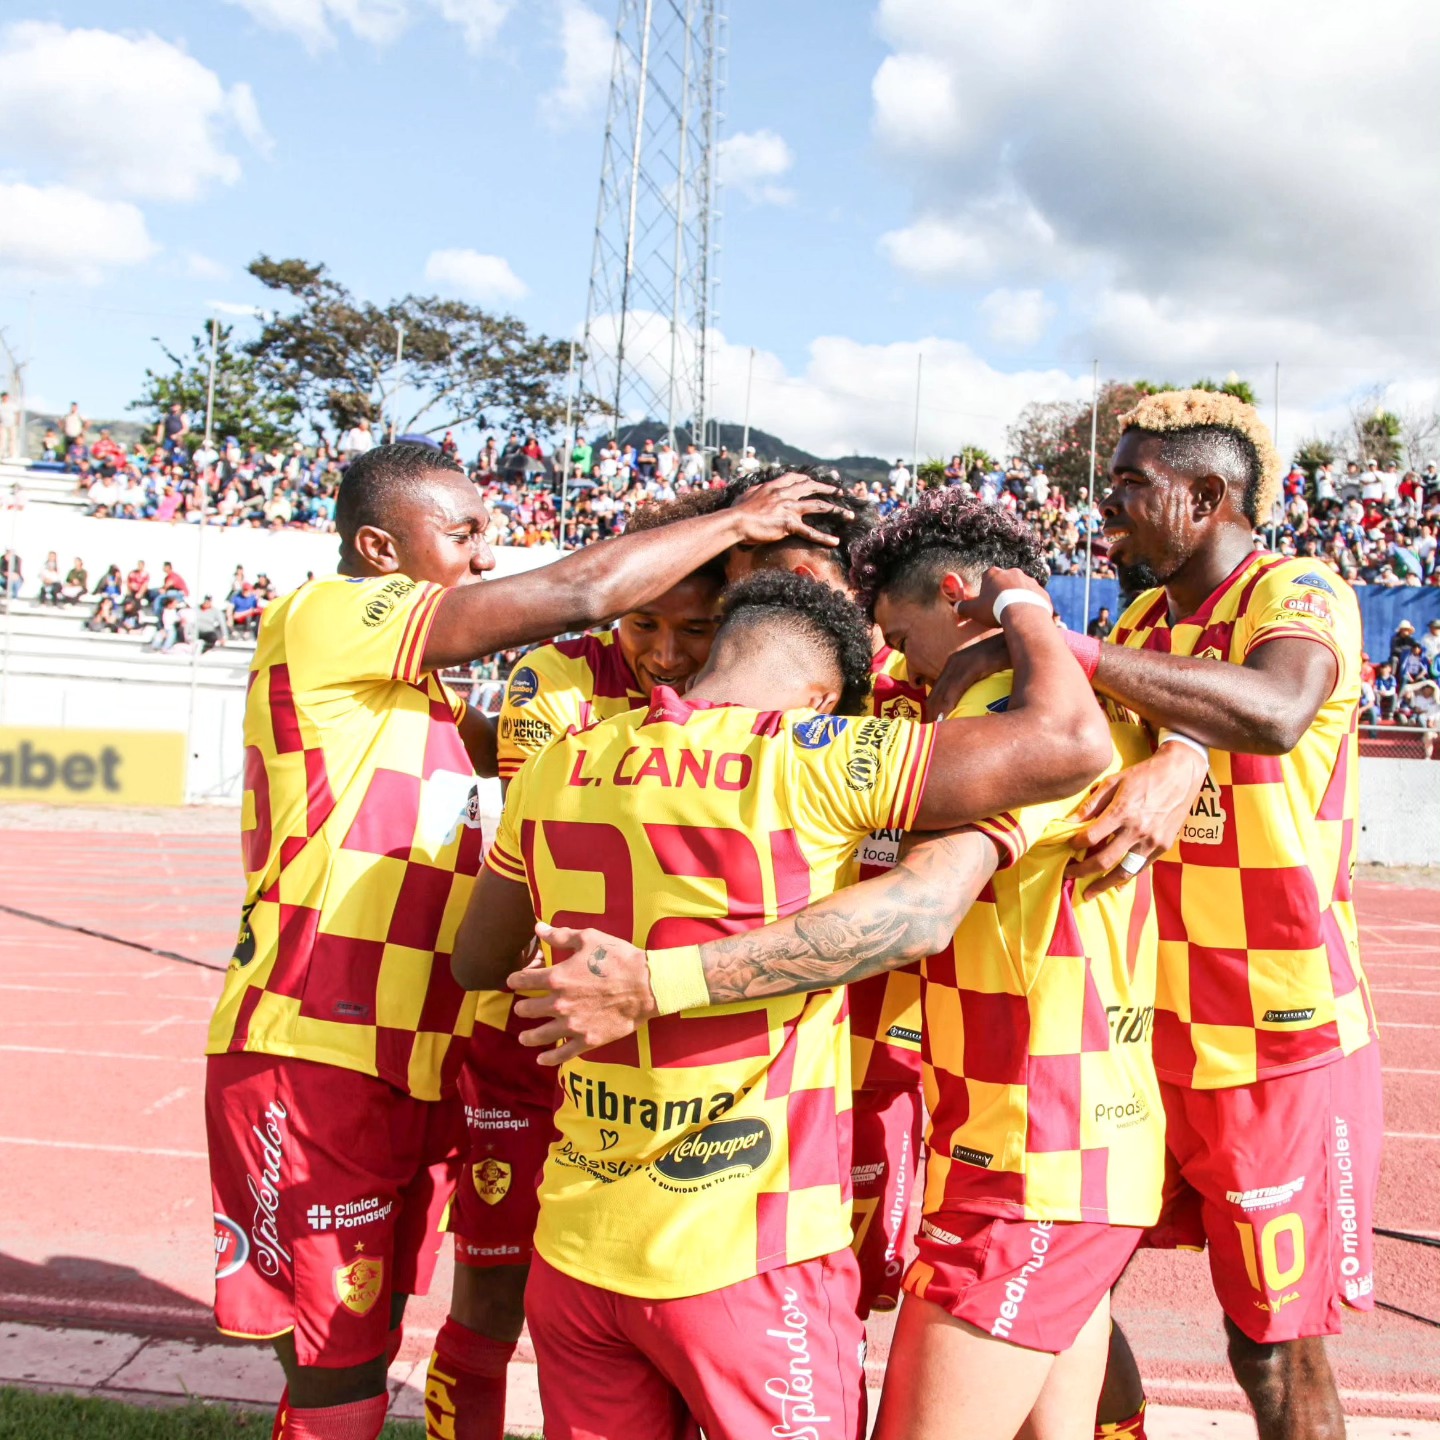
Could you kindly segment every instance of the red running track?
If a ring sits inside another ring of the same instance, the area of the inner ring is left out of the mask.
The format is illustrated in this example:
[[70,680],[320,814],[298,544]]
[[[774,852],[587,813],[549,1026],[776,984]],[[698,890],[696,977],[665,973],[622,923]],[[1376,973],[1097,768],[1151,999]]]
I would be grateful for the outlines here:
[[[207,1333],[213,1247],[202,1108],[204,1031],[233,938],[241,886],[235,840],[217,836],[0,832],[4,878],[0,896],[0,1318],[82,1321],[145,1330]],[[1384,1032],[1386,1140],[1379,1215],[1382,1226],[1440,1237],[1440,891],[1363,883],[1358,890],[1364,954]],[[1202,1257],[1149,1252],[1137,1257],[1115,1300],[1155,1398],[1180,1403],[1241,1407],[1225,1364],[1219,1318]],[[1331,1350],[1350,1413],[1440,1418],[1440,1330],[1379,1312],[1355,1318]],[[1440,1319],[1440,1250],[1379,1240],[1380,1297]],[[415,1305],[406,1331],[423,1348],[443,1316],[450,1275],[447,1255],[437,1276],[435,1298]],[[890,1326],[872,1322],[872,1363],[882,1365]],[[191,965],[154,951],[190,957]]]

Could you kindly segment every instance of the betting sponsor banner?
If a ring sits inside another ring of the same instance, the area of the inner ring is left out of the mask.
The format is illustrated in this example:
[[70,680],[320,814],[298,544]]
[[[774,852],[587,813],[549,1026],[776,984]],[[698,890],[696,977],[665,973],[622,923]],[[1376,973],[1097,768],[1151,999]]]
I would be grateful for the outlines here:
[[186,738],[183,733],[0,726],[0,801],[21,801],[63,804],[177,806],[185,803]]

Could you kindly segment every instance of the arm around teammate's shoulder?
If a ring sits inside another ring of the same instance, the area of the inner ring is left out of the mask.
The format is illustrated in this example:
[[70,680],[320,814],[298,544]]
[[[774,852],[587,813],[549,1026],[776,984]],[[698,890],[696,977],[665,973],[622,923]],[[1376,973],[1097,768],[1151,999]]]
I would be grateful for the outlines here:
[[1103,771],[1113,755],[1108,721],[1096,701],[1083,670],[1068,649],[1041,588],[1019,571],[990,571],[977,598],[964,604],[977,620],[988,618],[1000,590],[1026,590],[1043,603],[1011,603],[999,620],[1011,658],[1015,681],[1003,712],[948,720],[937,726],[928,776],[914,828],[921,830],[947,829],[1027,805],[1056,801],[1080,792]]

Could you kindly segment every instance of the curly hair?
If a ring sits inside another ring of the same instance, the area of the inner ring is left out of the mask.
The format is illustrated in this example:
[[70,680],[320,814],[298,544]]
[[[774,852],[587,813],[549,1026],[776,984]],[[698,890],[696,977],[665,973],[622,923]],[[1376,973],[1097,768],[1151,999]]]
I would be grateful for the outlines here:
[[376,446],[351,462],[345,471],[336,497],[335,524],[343,544],[350,545],[360,527],[373,526],[393,532],[395,528],[397,503],[425,474],[437,471],[449,471],[465,475],[464,467],[433,445],[418,442],[402,441]]
[[[818,511],[803,517],[813,528],[838,540],[837,547],[828,548],[796,535],[775,543],[775,546],[799,545],[823,554],[838,566],[842,575],[848,575],[853,562],[853,549],[877,527],[878,519],[874,506],[867,496],[846,493],[842,496],[849,515],[836,511]],[[844,478],[835,468],[821,464],[771,464],[753,473],[733,478],[721,493],[723,506],[727,508],[758,486],[790,474],[802,475],[844,490]]]
[[[630,534],[658,529],[677,522],[713,513],[722,507],[723,496],[718,491],[693,491],[669,501],[644,503],[638,506],[626,522],[625,533]],[[725,553],[723,552],[700,566],[687,578],[707,580],[718,586],[725,585]]]
[[1162,459],[1176,470],[1220,473],[1242,487],[1242,510],[1253,525],[1266,522],[1280,489],[1282,465],[1269,430],[1254,407],[1227,393],[1185,389],[1149,395],[1120,417],[1121,432],[1134,428],[1163,437]]
[[872,638],[870,622],[858,606],[835,588],[804,575],[782,570],[760,571],[729,587],[721,598],[722,623],[717,637],[758,626],[776,625],[828,650],[840,674],[843,686],[835,713],[850,715],[864,714],[871,687]]
[[871,612],[879,592],[897,588],[909,598],[919,598],[934,590],[944,572],[952,571],[977,584],[986,569],[997,566],[1022,570],[1043,585],[1049,576],[1040,539],[1032,529],[1008,510],[965,497],[955,490],[927,491],[881,526],[856,548],[851,577],[860,603]]

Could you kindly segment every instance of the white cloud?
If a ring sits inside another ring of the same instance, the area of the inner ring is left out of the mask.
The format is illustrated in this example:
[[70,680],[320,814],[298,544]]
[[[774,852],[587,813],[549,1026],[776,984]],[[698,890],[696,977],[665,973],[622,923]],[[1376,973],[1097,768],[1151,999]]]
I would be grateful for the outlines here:
[[542,113],[551,124],[563,125],[596,112],[604,102],[611,74],[614,39],[613,25],[582,0],[560,0],[557,17],[559,42],[562,58],[560,74],[556,85],[541,98]]
[[[793,374],[778,355],[757,348],[748,404],[751,424],[826,459],[861,453],[889,459],[910,455],[915,418],[917,357],[922,357],[919,441],[921,455],[947,456],[965,442],[981,443],[996,451],[1003,448],[1006,428],[1030,400],[1076,400],[1090,397],[1090,376],[1051,367],[1002,372],[961,342],[933,338],[871,345],[833,334],[812,341],[805,366]],[[727,423],[740,423],[746,411],[750,348],[712,334],[713,373],[712,415]],[[627,322],[627,355],[644,368],[649,381],[662,391],[669,350],[669,323],[660,315],[633,312]],[[594,393],[609,394],[613,389],[613,369],[606,373],[605,357],[614,355],[614,325],[603,318],[593,322],[591,351],[598,365],[583,378]]]
[[991,292],[980,302],[979,311],[986,321],[989,335],[1000,344],[1020,348],[1034,346],[1043,336],[1056,308],[1039,289],[1016,290],[1001,288]]
[[292,35],[313,53],[337,44],[337,29],[346,28],[354,35],[379,47],[394,42],[426,8],[438,13],[443,20],[457,26],[467,49],[476,54],[490,46],[512,9],[514,0],[229,0],[242,8],[265,28]]
[[1440,210],[1440,168],[1433,162],[1437,112],[1429,61],[1440,46],[1440,9],[1429,0],[1395,0],[1385,9],[1389,33],[1405,36],[1381,67],[1355,63],[1373,44],[1372,22],[1364,8],[1276,0],[1247,12],[1243,40],[1202,6],[1138,6],[1131,0],[1035,0],[1024,6],[993,5],[989,0],[877,0],[877,27],[890,48],[872,83],[874,133],[886,161],[913,189],[911,218],[880,240],[881,252],[913,278],[1069,295],[1061,314],[1071,331],[1060,353],[1103,356],[1147,372],[1173,365],[1172,377],[1263,362],[1266,353],[1295,365],[1292,384],[1322,393],[1363,383],[1365,365],[1381,380],[1409,365],[1436,375],[1432,339],[1440,325],[1440,247],[1434,243],[1433,218]]
[[718,146],[721,184],[736,189],[753,203],[788,204],[794,199],[793,191],[775,182],[788,173],[794,164],[794,155],[785,139],[773,131],[763,130],[737,133],[722,140]]
[[424,272],[426,280],[457,292],[470,299],[484,303],[503,303],[519,301],[529,293],[528,287],[514,272],[507,260],[500,256],[484,254],[465,248],[435,250],[428,256]]
[[189,278],[214,281],[227,278],[230,272],[229,268],[219,261],[195,251],[187,251],[184,256],[185,273]]
[[28,173],[47,172],[97,196],[192,202],[214,183],[232,184],[241,176],[240,160],[226,147],[232,126],[262,150],[268,141],[248,85],[224,86],[217,75],[180,48],[154,35],[129,36],[96,29],[67,29],[57,24],[27,20],[0,31],[0,142],[12,157],[22,157]]
[[0,183],[0,270],[22,277],[68,280],[88,285],[101,282],[110,270],[143,262],[157,252],[140,210],[130,203],[98,199],[73,188],[57,185],[38,187],[22,183]]

